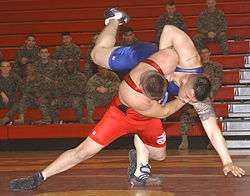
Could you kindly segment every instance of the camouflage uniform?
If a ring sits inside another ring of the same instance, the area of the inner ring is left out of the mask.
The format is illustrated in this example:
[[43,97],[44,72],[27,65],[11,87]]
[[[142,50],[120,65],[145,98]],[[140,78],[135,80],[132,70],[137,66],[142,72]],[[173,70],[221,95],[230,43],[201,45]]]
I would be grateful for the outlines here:
[[196,35],[193,39],[195,46],[199,49],[203,48],[207,42],[212,40],[208,37],[208,32],[215,32],[216,34],[214,40],[219,42],[223,54],[227,54],[228,52],[228,46],[227,41],[228,39],[226,34],[227,28],[227,22],[226,18],[224,14],[221,10],[215,9],[212,13],[207,10],[203,11],[199,16],[197,24],[199,34]]
[[8,117],[10,117],[14,115],[18,110],[20,114],[21,115],[25,115],[26,112],[29,107],[36,106],[40,109],[43,115],[43,121],[47,123],[51,121],[50,114],[50,101],[52,93],[54,88],[53,84],[51,80],[41,75],[37,74],[35,79],[33,80],[27,80],[24,84],[23,90],[23,94],[21,98],[19,103],[14,105],[8,113]]
[[87,53],[86,62],[84,67],[84,71],[83,72],[85,76],[89,79],[90,78],[95,74],[97,73],[97,71],[98,65],[94,63],[91,56],[91,52],[94,47],[94,45],[92,45],[90,49],[89,49]]
[[51,106],[52,104],[52,111],[53,119],[56,123],[58,120],[58,111],[63,108],[69,107],[73,107],[76,111],[76,113],[77,119],[81,120],[83,116],[83,109],[85,92],[87,80],[86,76],[83,73],[75,71],[74,73],[66,73],[61,77],[59,78],[57,87],[59,91],[59,92],[56,98],[52,101]]
[[62,46],[57,46],[54,54],[53,55],[53,59],[58,60],[62,60],[64,61],[68,59],[73,59],[76,63],[76,67],[79,72],[80,68],[80,58],[81,56],[80,47],[73,43],[69,46],[68,46],[60,45]]
[[173,18],[169,17],[168,13],[166,12],[158,18],[155,29],[156,31],[156,35],[155,42],[159,47],[159,43],[162,31],[165,25],[173,25],[177,27],[185,32],[187,32],[187,26],[182,15],[183,14],[181,14],[177,12],[174,13]]
[[62,75],[64,70],[61,66],[58,66],[54,60],[50,59],[49,58],[48,63],[43,63],[41,59],[40,59],[34,63],[34,67],[38,73],[47,77],[51,79],[52,80],[56,80],[60,75],[61,77],[61,73]]
[[14,65],[13,70],[22,78],[24,78],[24,68],[21,62],[21,60],[24,56],[25,57],[27,58],[29,62],[34,62],[38,60],[39,58],[38,54],[40,49],[40,47],[36,46],[35,45],[32,49],[28,49],[24,44],[18,51],[17,49],[16,57],[16,61]]
[[12,72],[11,72],[9,76],[5,78],[0,73],[0,92],[4,92],[7,96],[9,98],[9,102],[7,106],[4,104],[2,99],[0,95],[0,108],[8,108],[12,107],[15,102],[17,102],[17,92],[19,92],[21,91],[23,82],[22,81],[20,77],[16,74]]
[[[119,78],[114,72],[107,70],[106,76],[104,76],[99,73],[98,73],[91,77],[87,83],[86,92],[86,103],[88,114],[88,118],[91,122],[92,116],[96,106],[103,106],[108,104],[113,98],[116,94],[118,90],[120,83],[121,82]],[[104,93],[97,92],[95,88],[100,87],[102,86],[108,88],[108,92]]]
[[[204,71],[204,74],[207,75],[211,83],[211,92],[210,97],[212,100],[214,96],[221,86],[222,85],[223,75],[223,67],[219,63],[211,62],[212,61],[203,64]],[[184,106],[183,112],[180,117],[180,127],[181,135],[186,138],[187,138],[187,134],[189,127],[190,124],[197,122],[200,120],[198,115],[193,106],[188,104]],[[182,144],[181,145],[180,149],[184,149],[188,148],[188,144],[187,142]]]

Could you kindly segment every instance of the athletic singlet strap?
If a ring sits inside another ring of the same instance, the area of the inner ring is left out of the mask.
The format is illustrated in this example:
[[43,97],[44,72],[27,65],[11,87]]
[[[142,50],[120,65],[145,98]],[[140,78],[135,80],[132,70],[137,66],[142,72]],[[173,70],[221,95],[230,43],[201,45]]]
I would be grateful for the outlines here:
[[132,79],[128,73],[124,78],[124,79],[129,86],[136,91],[142,94],[143,94],[142,90],[137,87],[137,86]]
[[155,68],[158,72],[164,76],[164,74],[160,66],[154,61],[150,59],[146,59],[141,62],[143,62],[148,64]]
[[193,68],[184,68],[176,67],[175,72],[179,72],[190,73],[203,73],[204,71],[205,70],[201,67]]
[[[128,73],[124,78],[124,79],[129,86],[136,91],[142,94],[143,94],[142,90],[139,88],[137,86],[132,79]],[[163,71],[162,70],[158,64],[154,61],[150,59],[146,59],[141,62],[143,62],[148,64],[155,68],[160,74],[164,75]]]

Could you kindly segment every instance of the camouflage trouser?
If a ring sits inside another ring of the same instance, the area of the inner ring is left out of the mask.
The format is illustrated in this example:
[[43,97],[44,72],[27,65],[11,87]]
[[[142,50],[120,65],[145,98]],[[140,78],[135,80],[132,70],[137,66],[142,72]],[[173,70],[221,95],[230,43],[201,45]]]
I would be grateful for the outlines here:
[[1,95],[0,97],[0,109],[4,109],[5,108],[9,109],[15,104],[15,100],[10,99],[8,104],[6,105],[3,101]]
[[228,54],[228,42],[227,44],[228,39],[226,33],[222,32],[222,33],[217,34],[215,38],[213,39],[208,38],[207,34],[198,34],[195,36],[194,36],[193,40],[194,44],[198,50],[199,50],[205,47],[205,44],[210,41],[215,41],[219,42],[221,50],[223,54]]
[[88,115],[92,117],[92,115],[95,109],[95,107],[100,106],[104,106],[110,103],[112,100],[114,96],[114,94],[106,93],[104,94],[100,93],[96,93],[94,94],[93,94],[86,96],[86,105],[88,113]]
[[61,97],[54,99],[51,103],[51,110],[52,118],[56,120],[57,118],[58,120],[58,115],[59,111],[65,108],[73,107],[72,108],[76,110],[76,115],[77,119],[81,119],[83,116],[83,97],[77,96],[73,96],[75,97]]
[[46,99],[46,102],[39,102],[38,99],[27,97],[22,97],[18,105],[18,109],[20,114],[25,115],[27,111],[28,108],[34,107],[38,107],[38,109],[42,112],[43,118],[43,119],[48,120],[50,120],[50,106],[47,101]]
[[185,113],[184,111],[180,117],[180,130],[182,135],[187,135],[188,129],[189,129],[189,125],[196,122],[200,120],[198,116],[199,115],[190,114],[189,112],[185,111]]

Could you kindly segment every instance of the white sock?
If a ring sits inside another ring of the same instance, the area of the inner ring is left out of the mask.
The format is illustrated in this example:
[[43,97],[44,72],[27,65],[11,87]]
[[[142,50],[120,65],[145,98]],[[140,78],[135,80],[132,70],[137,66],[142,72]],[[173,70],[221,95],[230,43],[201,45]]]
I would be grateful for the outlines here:
[[47,179],[46,175],[42,172],[41,171],[44,181]]

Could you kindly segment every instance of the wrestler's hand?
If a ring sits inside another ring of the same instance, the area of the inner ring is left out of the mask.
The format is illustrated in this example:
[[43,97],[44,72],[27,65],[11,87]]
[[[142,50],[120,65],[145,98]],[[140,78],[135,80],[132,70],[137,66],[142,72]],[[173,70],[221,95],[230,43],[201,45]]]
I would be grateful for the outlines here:
[[241,168],[237,166],[232,163],[231,163],[224,165],[223,169],[224,175],[228,176],[227,175],[230,171],[234,176],[239,177],[241,177],[245,175],[245,171]]

